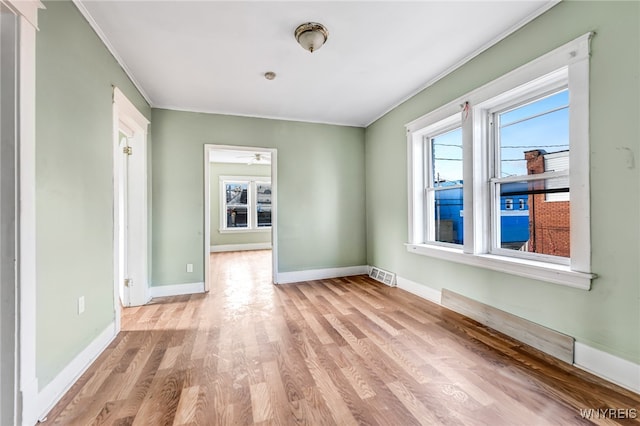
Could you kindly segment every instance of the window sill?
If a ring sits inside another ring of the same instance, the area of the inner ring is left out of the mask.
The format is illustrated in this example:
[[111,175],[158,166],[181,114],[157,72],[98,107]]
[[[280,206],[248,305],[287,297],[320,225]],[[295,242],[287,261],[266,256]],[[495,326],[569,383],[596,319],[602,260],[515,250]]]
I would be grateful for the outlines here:
[[223,234],[228,233],[256,233],[271,232],[271,227],[261,227],[259,228],[234,228],[218,229],[219,233]]
[[592,279],[597,278],[596,274],[572,271],[569,266],[553,264],[549,263],[489,254],[472,254],[464,253],[462,249],[423,244],[407,244],[406,247],[408,252],[464,264],[475,266],[506,273],[585,290],[590,290]]

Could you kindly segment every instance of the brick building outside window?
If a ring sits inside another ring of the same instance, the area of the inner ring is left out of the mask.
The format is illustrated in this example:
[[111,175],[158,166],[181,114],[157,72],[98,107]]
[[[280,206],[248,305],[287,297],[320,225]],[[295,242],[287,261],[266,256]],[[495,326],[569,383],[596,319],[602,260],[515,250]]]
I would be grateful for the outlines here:
[[[570,207],[568,178],[554,182],[550,180],[533,181],[528,198],[529,214],[529,239],[526,245],[526,251],[557,256],[570,257]],[[546,171],[555,171],[566,170],[568,166],[569,150],[551,153],[547,153],[543,150],[539,149],[525,152],[528,174],[540,174]]]

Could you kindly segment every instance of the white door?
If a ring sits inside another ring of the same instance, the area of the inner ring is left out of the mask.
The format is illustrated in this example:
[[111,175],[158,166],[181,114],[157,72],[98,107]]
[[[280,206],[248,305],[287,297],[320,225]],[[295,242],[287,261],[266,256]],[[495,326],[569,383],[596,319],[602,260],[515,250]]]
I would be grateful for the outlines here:
[[116,152],[117,168],[116,178],[117,182],[117,234],[118,254],[117,263],[120,303],[125,307],[131,306],[131,300],[130,289],[131,281],[129,276],[128,259],[129,234],[128,229],[129,223],[128,194],[129,154],[130,150],[129,141],[129,137],[123,133],[122,128],[119,137],[119,145]]
[[148,224],[147,193],[148,189],[147,168],[147,129],[149,122],[116,87],[114,93],[114,154],[113,158],[114,180],[114,299],[116,306],[116,329],[120,327],[120,306],[139,306],[148,302]]

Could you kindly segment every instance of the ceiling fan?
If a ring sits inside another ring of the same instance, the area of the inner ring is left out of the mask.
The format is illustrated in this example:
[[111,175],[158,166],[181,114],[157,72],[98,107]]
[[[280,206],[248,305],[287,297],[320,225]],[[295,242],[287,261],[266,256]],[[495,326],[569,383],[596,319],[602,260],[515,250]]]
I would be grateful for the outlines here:
[[248,165],[258,164],[259,165],[266,165],[271,164],[270,154],[260,153],[255,153],[251,155],[247,155],[238,157],[239,158],[249,158]]

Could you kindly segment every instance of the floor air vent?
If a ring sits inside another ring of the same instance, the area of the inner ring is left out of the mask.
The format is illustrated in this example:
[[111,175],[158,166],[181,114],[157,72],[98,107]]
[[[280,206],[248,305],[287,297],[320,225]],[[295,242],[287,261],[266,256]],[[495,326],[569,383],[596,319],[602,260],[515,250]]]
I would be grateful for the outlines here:
[[376,267],[371,267],[369,274],[370,277],[386,285],[394,287],[396,286],[396,280],[395,274],[381,269]]

